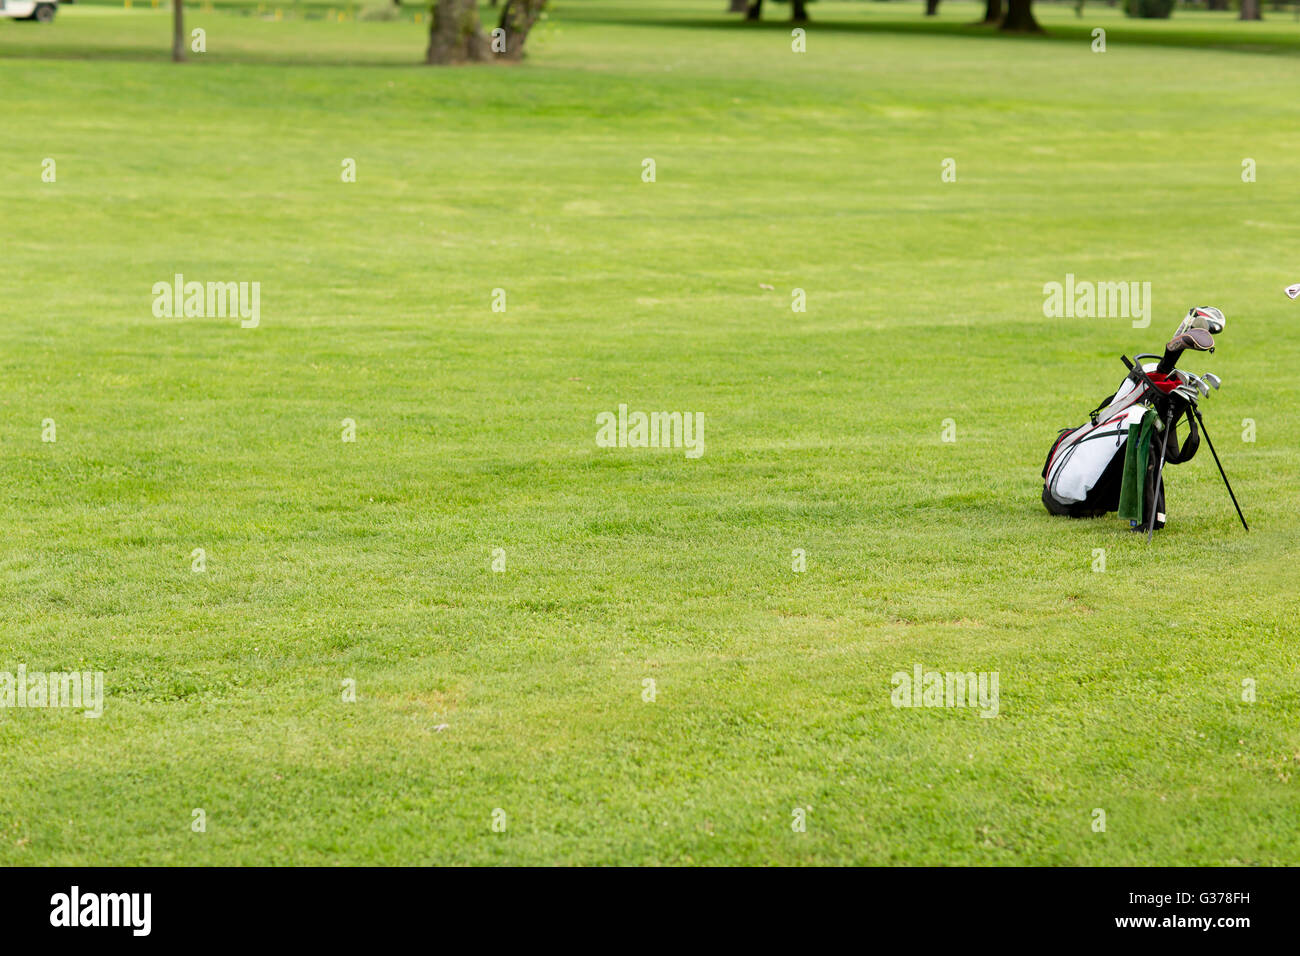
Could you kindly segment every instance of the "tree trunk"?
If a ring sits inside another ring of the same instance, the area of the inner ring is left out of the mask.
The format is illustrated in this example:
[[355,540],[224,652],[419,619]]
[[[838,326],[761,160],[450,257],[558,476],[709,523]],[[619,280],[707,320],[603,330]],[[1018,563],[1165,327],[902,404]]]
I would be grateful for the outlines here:
[[1028,32],[1039,33],[1043,32],[1033,16],[1032,9],[1032,0],[1008,0],[1007,12],[1001,26],[1002,31]]
[[730,0],[730,4],[727,12],[732,13],[745,13],[748,8],[748,0]]
[[431,13],[430,36],[426,59],[427,64],[448,64],[487,60],[492,57],[488,42],[482,31],[477,8],[477,0],[435,0]]
[[925,16],[936,16],[938,9],[940,0],[926,0],[925,11]]
[[751,20],[760,20],[763,0],[755,0],[748,8],[746,16],[746,19]]
[[1207,9],[1215,11],[1225,11],[1229,9],[1229,5],[1228,0],[1208,0]]
[[504,50],[495,51],[499,57],[515,60],[522,58],[524,45],[528,35],[543,11],[546,0],[507,0],[501,14],[498,26],[504,31]]
[[183,0],[173,0],[174,15],[173,32],[172,58],[173,62],[184,62],[186,58],[183,7]]
[[1262,20],[1262,14],[1259,0],[1242,0],[1241,5],[1240,20]]
[[987,0],[986,5],[986,11],[982,23],[986,25],[998,24],[1001,20],[1003,15],[1002,0]]
[[791,0],[792,4],[792,22],[807,22],[809,18],[806,11],[805,0]]

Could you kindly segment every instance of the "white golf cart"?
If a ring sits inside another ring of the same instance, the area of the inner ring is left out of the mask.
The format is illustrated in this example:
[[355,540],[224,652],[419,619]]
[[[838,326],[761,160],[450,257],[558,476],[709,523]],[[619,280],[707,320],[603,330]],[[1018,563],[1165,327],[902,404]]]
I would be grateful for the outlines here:
[[43,23],[49,23],[53,21],[57,12],[58,0],[0,0],[0,18],[6,18],[37,21]]

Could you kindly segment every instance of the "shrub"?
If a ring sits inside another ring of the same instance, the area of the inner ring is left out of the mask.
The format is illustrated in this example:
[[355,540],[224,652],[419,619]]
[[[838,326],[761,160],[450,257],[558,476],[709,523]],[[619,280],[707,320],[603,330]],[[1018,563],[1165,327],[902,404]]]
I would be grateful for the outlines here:
[[379,3],[368,6],[361,10],[357,17],[358,20],[367,21],[391,21],[399,18],[399,10],[397,6],[391,3]]

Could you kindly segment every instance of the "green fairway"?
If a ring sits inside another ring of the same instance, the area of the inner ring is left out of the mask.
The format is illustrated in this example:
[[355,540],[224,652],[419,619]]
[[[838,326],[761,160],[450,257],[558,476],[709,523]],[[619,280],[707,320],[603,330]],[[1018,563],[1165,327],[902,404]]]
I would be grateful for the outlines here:
[[[1257,24],[1179,10],[1169,22],[1133,22],[1111,7],[1041,6],[1049,38],[1005,38],[964,28],[984,6],[945,0],[937,24],[922,24],[921,4],[812,3],[806,53],[792,53],[788,7],[771,4],[759,26],[722,14],[727,0],[558,0],[519,66],[422,67],[428,23],[325,19],[344,6],[190,9],[209,51],[173,66],[167,11],[75,4],[48,26],[0,20],[0,672],[103,671],[104,711],[0,708],[0,864],[1300,864],[1300,571],[1294,563],[1300,442],[1300,305],[1282,294],[1300,275],[1300,27],[1287,12]],[[1217,352],[1186,365],[1224,378],[1203,412],[1252,531],[1242,531],[1208,451],[1168,472],[1169,526],[1149,545],[1117,517],[1075,522],[1045,513],[1039,471],[1058,429],[1079,424],[1124,378],[1118,355],[1158,351],[1191,305],[1218,305],[1229,318]],[[596,416],[620,409],[702,413],[705,451],[598,446]],[[999,674],[999,710],[893,707],[891,675],[915,669]],[[1045,283],[1151,282],[1152,320],[1044,318]],[[200,282],[260,282],[260,319],[155,316],[153,287],[178,275]],[[1091,52],[1093,27],[1108,30],[1107,52]]]

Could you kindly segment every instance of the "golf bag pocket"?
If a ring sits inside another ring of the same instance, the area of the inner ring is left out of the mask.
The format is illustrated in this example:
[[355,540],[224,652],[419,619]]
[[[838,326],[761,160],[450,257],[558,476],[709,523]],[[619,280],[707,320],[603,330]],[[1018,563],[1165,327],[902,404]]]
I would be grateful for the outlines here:
[[1044,503],[1050,513],[1077,517],[1095,517],[1117,509],[1123,474],[1124,453],[1130,425],[1140,422],[1146,410],[1144,406],[1135,406],[1096,424],[1089,423],[1064,433],[1052,448],[1044,468]]

